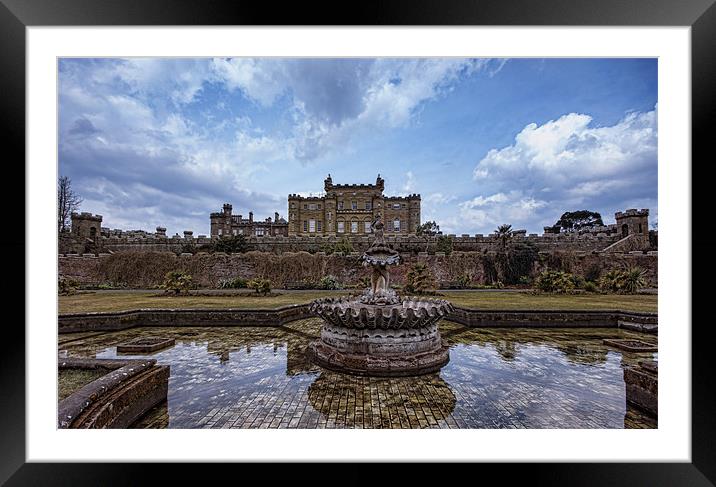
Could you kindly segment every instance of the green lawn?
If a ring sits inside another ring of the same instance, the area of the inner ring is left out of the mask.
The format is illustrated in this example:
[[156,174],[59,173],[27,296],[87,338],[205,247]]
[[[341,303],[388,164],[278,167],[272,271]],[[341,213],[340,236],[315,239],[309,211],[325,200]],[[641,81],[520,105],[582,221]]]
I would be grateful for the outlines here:
[[[273,308],[293,304],[307,303],[316,298],[350,293],[347,291],[324,292],[306,291],[286,292],[273,296],[214,296],[210,295],[188,296],[172,296],[159,294],[155,291],[132,293],[111,292],[93,293],[84,293],[59,297],[59,310],[61,314],[87,312],[115,311],[150,308]],[[607,295],[595,294],[573,295],[536,295],[525,292],[441,291],[442,296],[458,306],[482,309],[611,309],[654,312],[658,311],[656,295]]]

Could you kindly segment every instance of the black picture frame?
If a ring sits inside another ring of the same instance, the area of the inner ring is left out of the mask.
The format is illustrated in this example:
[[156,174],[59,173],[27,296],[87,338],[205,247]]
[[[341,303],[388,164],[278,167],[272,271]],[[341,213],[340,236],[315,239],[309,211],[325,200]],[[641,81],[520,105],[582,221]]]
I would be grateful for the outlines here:
[[[336,3],[311,2],[287,2],[279,7],[270,2],[161,0],[0,0],[0,96],[5,152],[13,154],[4,167],[5,177],[20,194],[13,201],[24,201],[25,165],[18,163],[25,157],[25,28],[29,26],[194,25],[450,25],[690,26],[692,45],[692,158],[706,158],[710,136],[708,129],[716,117],[716,7],[713,0],[504,0],[500,1],[412,0],[376,3],[356,2],[338,8]],[[486,480],[491,473],[504,478],[506,468],[512,481],[519,472],[532,484],[567,485],[714,485],[716,481],[716,414],[716,397],[710,357],[711,342],[707,339],[708,326],[692,326],[692,463],[638,463],[483,465],[478,476]],[[49,464],[25,463],[25,365],[24,332],[15,320],[6,319],[0,373],[0,481],[13,485],[138,485],[146,475],[138,472],[147,464]],[[17,267],[6,270],[15,277],[0,280],[0,286],[7,303],[19,302],[24,296],[24,262],[19,258],[9,259]],[[25,255],[25,218],[19,223],[18,211],[15,207],[5,224],[12,223],[12,233],[16,238],[4,238],[0,243],[4,255]],[[174,475],[185,477],[197,466],[173,464],[162,470],[163,481]],[[691,244],[692,256],[700,250],[691,243],[691,234],[684,234]],[[686,323],[664,325],[686,327]],[[694,211],[698,213],[699,204],[693,203]],[[278,480],[273,471],[270,480]]]

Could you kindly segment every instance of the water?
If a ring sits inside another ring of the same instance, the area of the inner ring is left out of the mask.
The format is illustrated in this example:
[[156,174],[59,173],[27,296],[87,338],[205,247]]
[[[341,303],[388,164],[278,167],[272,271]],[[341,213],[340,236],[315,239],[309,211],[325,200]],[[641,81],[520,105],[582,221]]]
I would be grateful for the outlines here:
[[[655,428],[657,422],[626,406],[623,367],[647,359],[657,359],[656,353],[629,353],[602,344],[604,338],[632,338],[656,344],[656,337],[610,328],[568,329],[472,329],[450,322],[440,322],[442,337],[450,346],[450,362],[439,373],[409,378],[380,378],[358,377],[325,370],[311,363],[305,355],[306,345],[319,336],[320,320],[310,319],[275,328],[244,327],[208,328],[137,328],[118,332],[60,335],[59,356],[110,358],[152,358],[171,367],[168,398],[133,426],[140,428]],[[169,337],[177,340],[174,346],[148,355],[117,354],[116,345],[131,339],[149,336]]]

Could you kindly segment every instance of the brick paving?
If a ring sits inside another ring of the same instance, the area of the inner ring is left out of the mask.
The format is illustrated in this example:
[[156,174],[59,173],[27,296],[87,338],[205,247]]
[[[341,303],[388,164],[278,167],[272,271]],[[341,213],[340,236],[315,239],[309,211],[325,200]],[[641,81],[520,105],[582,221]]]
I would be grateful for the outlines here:
[[[441,324],[442,337],[451,347],[449,364],[439,373],[416,377],[386,379],[353,376],[325,370],[311,363],[304,354],[308,343],[319,336],[320,320],[310,318],[279,328],[139,328],[110,333],[61,335],[60,356],[113,358],[150,357],[171,367],[168,401],[151,411],[133,427],[148,428],[656,428],[656,421],[626,406],[622,367],[649,358],[657,358],[655,353],[630,353],[602,344],[604,338],[638,339],[656,344],[656,337],[615,329],[471,329],[448,321]],[[144,355],[116,354],[116,344],[145,335],[159,336],[176,339],[175,347]]]

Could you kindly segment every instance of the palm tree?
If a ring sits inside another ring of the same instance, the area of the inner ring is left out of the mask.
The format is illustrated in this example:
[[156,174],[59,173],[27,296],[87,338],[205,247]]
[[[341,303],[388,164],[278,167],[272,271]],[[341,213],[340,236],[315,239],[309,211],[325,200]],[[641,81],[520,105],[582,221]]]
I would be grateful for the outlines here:
[[513,233],[512,226],[507,224],[503,224],[498,227],[495,231],[495,235],[501,242],[503,252],[506,249],[507,243],[512,237]]

